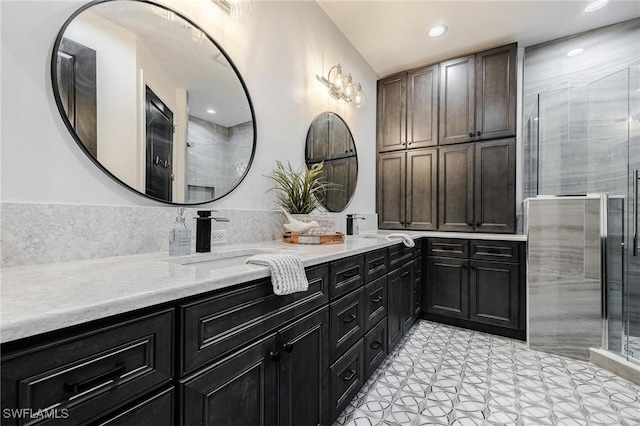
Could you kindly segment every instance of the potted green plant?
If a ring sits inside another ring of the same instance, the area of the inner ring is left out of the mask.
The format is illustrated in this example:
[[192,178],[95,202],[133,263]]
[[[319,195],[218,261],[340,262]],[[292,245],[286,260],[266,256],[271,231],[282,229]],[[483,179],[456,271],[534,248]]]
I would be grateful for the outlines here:
[[[269,191],[276,191],[276,202],[282,207],[290,223],[283,225],[287,231],[330,233],[335,231],[332,217],[326,216],[311,216],[311,212],[321,205],[321,201],[326,195],[326,191],[331,189],[332,184],[323,179],[323,163],[318,163],[308,166],[304,163],[298,169],[294,169],[289,162],[285,165],[280,161],[276,161],[276,165],[271,174],[265,175],[275,184]],[[301,222],[307,223],[313,226],[305,227]]]

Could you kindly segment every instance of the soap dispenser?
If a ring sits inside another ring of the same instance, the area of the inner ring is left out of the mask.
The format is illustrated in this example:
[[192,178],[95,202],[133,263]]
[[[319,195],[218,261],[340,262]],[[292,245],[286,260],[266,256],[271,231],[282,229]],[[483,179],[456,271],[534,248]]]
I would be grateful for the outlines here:
[[359,230],[358,219],[366,220],[365,219],[365,218],[361,216],[357,216],[356,214],[347,214],[346,217],[346,227],[347,235],[359,235]]
[[173,227],[170,232],[169,243],[169,255],[189,255],[191,252],[191,230],[186,226],[184,214],[184,208],[180,207],[178,210],[178,215]]

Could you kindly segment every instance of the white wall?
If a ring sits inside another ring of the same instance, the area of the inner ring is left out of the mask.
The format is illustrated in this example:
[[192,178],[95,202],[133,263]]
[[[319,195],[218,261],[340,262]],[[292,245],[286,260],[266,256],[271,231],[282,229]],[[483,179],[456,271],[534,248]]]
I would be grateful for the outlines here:
[[[165,2],[185,14],[201,26],[225,49],[243,76],[255,107],[258,139],[255,158],[247,177],[233,193],[209,206],[218,208],[257,209],[273,208],[272,195],[265,193],[270,185],[264,175],[269,173],[277,159],[299,164],[304,158],[304,143],[308,127],[315,116],[322,111],[332,111],[342,116],[352,130],[359,156],[359,178],[354,198],[348,208],[349,212],[371,213],[375,211],[375,87],[377,76],[314,1],[289,2],[254,1],[252,15],[246,21],[235,21],[224,14],[210,1],[173,1]],[[161,205],[125,190],[106,176],[82,153],[64,127],[51,92],[50,69],[51,48],[60,26],[84,2],[74,1],[3,1],[1,6],[2,62],[2,202],[111,205]],[[324,86],[314,76],[325,72],[338,62],[361,83],[369,103],[360,109],[329,97]]]

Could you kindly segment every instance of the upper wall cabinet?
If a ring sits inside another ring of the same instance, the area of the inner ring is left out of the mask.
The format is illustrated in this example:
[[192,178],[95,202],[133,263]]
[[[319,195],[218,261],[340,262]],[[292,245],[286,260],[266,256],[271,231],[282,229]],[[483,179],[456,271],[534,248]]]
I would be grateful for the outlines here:
[[517,44],[516,43],[440,63],[439,136],[439,144],[450,144],[515,136],[516,114],[516,60]]
[[437,145],[438,129],[438,64],[401,73],[386,78],[378,82],[378,102],[377,143],[379,152],[385,152],[403,149],[421,148]]

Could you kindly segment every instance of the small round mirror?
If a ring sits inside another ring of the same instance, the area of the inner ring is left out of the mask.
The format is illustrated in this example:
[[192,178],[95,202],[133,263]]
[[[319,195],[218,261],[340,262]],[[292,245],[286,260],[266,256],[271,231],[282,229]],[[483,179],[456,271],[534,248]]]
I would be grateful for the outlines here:
[[357,181],[358,169],[356,148],[350,129],[341,117],[331,112],[323,112],[316,117],[311,124],[307,135],[305,161],[308,166],[322,162],[324,163],[323,178],[330,184],[325,196],[320,202],[328,211],[335,212],[343,211],[349,203],[354,193]]
[[238,71],[225,52],[201,29],[187,18],[168,8],[148,1],[108,0],[87,4],[74,13],[64,24],[54,44],[52,59],[52,81],[56,103],[65,124],[80,147],[104,172],[131,190],[159,201],[175,204],[200,204],[221,198],[237,187],[249,170],[255,150],[255,118],[248,91]]

